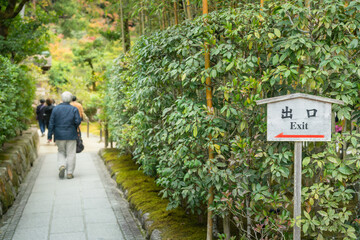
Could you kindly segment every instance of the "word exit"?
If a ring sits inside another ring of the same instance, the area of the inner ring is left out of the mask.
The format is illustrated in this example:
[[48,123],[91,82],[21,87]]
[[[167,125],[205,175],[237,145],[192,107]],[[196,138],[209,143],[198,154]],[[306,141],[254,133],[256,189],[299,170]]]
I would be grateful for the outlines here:
[[307,130],[308,128],[308,123],[303,122],[301,123],[294,122],[290,122],[290,129],[293,130]]

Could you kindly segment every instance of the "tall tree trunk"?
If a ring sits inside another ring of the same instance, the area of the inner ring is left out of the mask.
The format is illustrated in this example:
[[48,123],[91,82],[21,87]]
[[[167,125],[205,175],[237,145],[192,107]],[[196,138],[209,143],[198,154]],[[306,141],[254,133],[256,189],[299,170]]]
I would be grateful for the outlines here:
[[130,50],[131,44],[130,34],[129,27],[129,20],[127,16],[126,16],[123,22],[124,22],[124,31],[125,43],[125,47],[124,51],[127,52]]
[[105,126],[104,124],[105,128],[104,126],[105,136],[105,148],[107,148],[109,144],[109,136],[108,123],[109,122],[105,121]]
[[125,41],[125,37],[124,22],[123,4],[122,0],[120,0],[120,23],[121,27],[122,39],[122,45],[124,53],[128,52],[126,50]]
[[162,16],[160,16],[156,19],[158,19],[159,29],[162,30],[163,30],[163,25]]
[[7,23],[3,21],[0,20],[0,36],[1,36],[5,39],[7,39],[7,37],[9,33],[9,27]]
[[185,0],[182,0],[182,5],[184,12],[184,19],[187,19],[188,17],[187,13],[187,9]]
[[174,13],[175,25],[178,25],[179,24],[178,15],[177,5],[177,1],[174,1]]
[[231,236],[230,227],[230,216],[228,215],[226,215],[223,220],[223,225],[224,233],[226,236],[225,240],[229,240]]
[[173,20],[172,15],[170,9],[169,12],[168,10],[166,14],[167,18],[167,22],[168,26],[170,26],[174,25],[173,22]]
[[152,23],[151,16],[150,18],[148,11],[147,14],[145,18],[146,19],[146,23],[148,23],[148,25],[147,25],[149,29],[149,32],[152,32]]
[[167,26],[166,25],[166,13],[165,0],[162,0],[163,7],[162,12],[162,27],[163,31]]
[[138,17],[137,20],[138,18],[139,27],[137,29],[139,30],[137,32],[139,36],[141,36],[143,31],[142,30],[142,22],[141,13],[139,13]]
[[91,69],[91,77],[92,79],[91,78],[92,90],[95,91],[96,91],[96,80],[94,67],[92,61],[92,59],[90,58],[85,60],[89,65]]
[[[207,240],[212,240],[213,238],[212,234],[213,230],[213,221],[212,217],[213,214],[209,207],[213,204],[214,196],[214,188],[212,185],[209,190],[208,208],[207,227]],[[214,113],[212,99],[212,89],[211,78],[207,77],[205,82],[206,84],[206,98],[208,113],[208,115],[213,115]],[[206,41],[205,44],[205,70],[209,69],[210,67],[210,54],[209,45]],[[204,15],[208,14],[208,4],[207,0],[203,0],[202,2],[203,8],[203,13]],[[208,161],[211,163],[214,157],[214,153],[210,146],[208,149]],[[213,136],[209,135],[209,140],[212,141],[212,137]],[[204,24],[207,25],[206,21]]]
[[249,201],[250,202],[249,198],[251,197],[247,196],[246,197],[245,201],[246,208],[246,212],[247,228],[247,238],[250,239],[251,239],[251,232],[252,220],[250,216],[250,205]]
[[186,7],[187,11],[188,19],[192,20],[192,18],[190,6],[190,0],[186,0]]
[[142,1],[141,3],[141,15],[142,29],[142,33],[144,36],[145,32],[145,21],[144,10],[144,6]]

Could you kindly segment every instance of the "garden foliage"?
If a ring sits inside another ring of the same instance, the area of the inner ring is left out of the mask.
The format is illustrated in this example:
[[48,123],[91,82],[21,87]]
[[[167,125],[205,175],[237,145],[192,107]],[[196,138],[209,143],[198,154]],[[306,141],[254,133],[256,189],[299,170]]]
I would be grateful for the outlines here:
[[[243,236],[252,239],[290,239],[292,235],[293,161],[293,143],[266,142],[266,113],[264,107],[256,105],[255,100],[298,92],[306,93],[343,100],[346,106],[332,106],[339,119],[351,119],[352,112],[359,105],[360,49],[360,0],[351,1],[346,8],[343,1],[333,0],[314,1],[310,10],[302,5],[304,1],[271,1],[262,11],[252,4],[245,4],[241,8],[212,13],[205,17],[196,19],[141,38],[135,45],[130,57],[123,56],[117,60],[111,73],[106,106],[112,136],[122,150],[131,152],[145,173],[156,177],[158,184],[163,188],[162,195],[170,200],[169,209],[181,206],[199,214],[206,212],[209,187],[214,186],[216,194],[212,208],[218,216],[230,215]],[[302,228],[304,239],[328,239],[332,237],[344,239],[355,239],[360,233],[357,217],[359,217],[358,196],[360,161],[359,134],[344,130],[342,134],[334,134],[332,143],[308,143],[303,151]],[[215,116],[207,115],[205,92],[205,79],[209,75],[212,80],[213,97]],[[204,71],[204,42],[208,42],[211,50],[211,68]],[[214,161],[208,162],[208,146],[216,152]]]
[[29,123],[30,119],[34,112],[32,106],[35,93],[35,84],[34,79],[27,74],[28,71],[25,66],[19,66],[10,62],[10,60],[0,55],[0,117],[1,121],[0,128],[0,146],[10,138],[16,136],[18,131],[26,129]]

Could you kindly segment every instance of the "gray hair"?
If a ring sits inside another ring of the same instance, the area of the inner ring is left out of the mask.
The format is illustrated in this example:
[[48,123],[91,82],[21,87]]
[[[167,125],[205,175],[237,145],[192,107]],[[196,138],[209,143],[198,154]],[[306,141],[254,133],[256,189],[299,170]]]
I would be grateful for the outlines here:
[[61,97],[63,102],[66,103],[70,103],[72,100],[72,94],[70,92],[66,91],[62,93]]

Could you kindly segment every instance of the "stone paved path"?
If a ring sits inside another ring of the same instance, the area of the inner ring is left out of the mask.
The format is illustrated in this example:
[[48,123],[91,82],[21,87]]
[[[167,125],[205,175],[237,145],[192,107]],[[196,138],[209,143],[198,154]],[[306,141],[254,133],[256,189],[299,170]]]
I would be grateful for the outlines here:
[[41,137],[40,156],[29,173],[21,187],[19,194],[13,206],[2,219],[2,225],[0,229],[0,239],[29,240],[99,240],[112,239],[121,240],[144,239],[137,222],[130,211],[127,201],[121,197],[114,182],[110,177],[102,161],[97,157],[97,151],[104,145],[98,143],[99,137],[84,138],[85,151],[77,155],[77,161],[73,179],[59,179],[56,158],[57,147],[53,143],[47,144],[45,137]]

